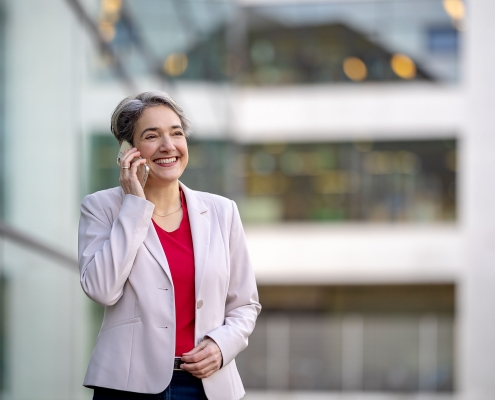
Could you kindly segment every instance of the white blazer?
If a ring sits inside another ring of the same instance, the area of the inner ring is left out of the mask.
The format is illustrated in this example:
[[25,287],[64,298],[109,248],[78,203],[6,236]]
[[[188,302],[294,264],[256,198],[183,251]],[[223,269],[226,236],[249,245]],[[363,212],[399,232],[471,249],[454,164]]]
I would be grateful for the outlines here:
[[[80,281],[84,292],[94,301],[105,306],[104,318],[84,381],[86,387],[98,386],[127,391],[146,393],[158,393],[164,391],[171,381],[175,351],[175,318],[174,287],[167,259],[152,222],[153,203],[133,195],[125,195],[121,186],[87,195],[82,202],[78,244],[79,254]],[[202,382],[209,400],[229,400],[242,398],[245,392],[233,358],[248,345],[248,337],[254,329],[256,319],[261,309],[254,276],[249,257],[239,213],[234,202],[216,195],[191,190],[180,183],[186,198],[194,248],[196,305],[195,328],[195,346],[207,335],[218,344],[223,356],[223,367]]]

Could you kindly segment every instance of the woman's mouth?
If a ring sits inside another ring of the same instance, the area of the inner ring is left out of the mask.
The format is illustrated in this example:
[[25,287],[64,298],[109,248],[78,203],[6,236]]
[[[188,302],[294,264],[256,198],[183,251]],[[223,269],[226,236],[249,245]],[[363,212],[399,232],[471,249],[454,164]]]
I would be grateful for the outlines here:
[[162,158],[154,160],[154,163],[158,164],[161,167],[170,167],[176,164],[178,159],[179,158],[175,156],[173,157]]

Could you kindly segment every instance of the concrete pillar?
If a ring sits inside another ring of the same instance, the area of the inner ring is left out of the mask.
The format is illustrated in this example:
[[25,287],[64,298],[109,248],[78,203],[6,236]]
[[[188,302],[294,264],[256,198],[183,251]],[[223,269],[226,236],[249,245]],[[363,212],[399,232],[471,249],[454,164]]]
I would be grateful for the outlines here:
[[468,12],[464,46],[464,83],[466,91],[467,121],[463,138],[460,143],[461,152],[460,219],[465,235],[465,274],[460,286],[459,307],[460,334],[459,341],[461,351],[458,366],[459,387],[462,399],[477,400],[493,398],[495,391],[495,67],[495,2],[488,0],[471,0],[467,2]]

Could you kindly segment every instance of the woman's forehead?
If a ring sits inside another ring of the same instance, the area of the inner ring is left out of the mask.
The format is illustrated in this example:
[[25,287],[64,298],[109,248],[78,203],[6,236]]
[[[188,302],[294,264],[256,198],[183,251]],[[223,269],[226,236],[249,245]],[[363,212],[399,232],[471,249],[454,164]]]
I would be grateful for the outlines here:
[[178,126],[182,126],[181,121],[178,115],[170,108],[166,106],[161,105],[159,106],[149,107],[144,110],[139,118],[136,123],[139,127],[140,126],[151,124],[156,125],[161,128],[171,127]]

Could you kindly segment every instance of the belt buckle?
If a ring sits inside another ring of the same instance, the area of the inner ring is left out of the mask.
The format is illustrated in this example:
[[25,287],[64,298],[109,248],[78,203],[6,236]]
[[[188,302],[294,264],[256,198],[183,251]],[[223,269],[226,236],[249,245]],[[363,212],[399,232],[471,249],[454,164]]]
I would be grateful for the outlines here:
[[180,367],[181,364],[184,364],[180,357],[175,357],[174,360],[174,366],[173,370],[178,370],[182,371],[182,369]]

